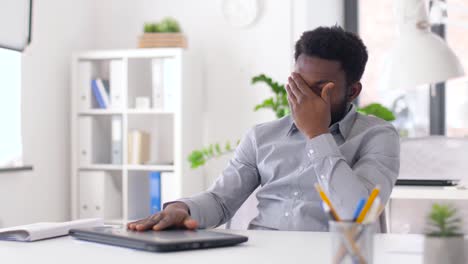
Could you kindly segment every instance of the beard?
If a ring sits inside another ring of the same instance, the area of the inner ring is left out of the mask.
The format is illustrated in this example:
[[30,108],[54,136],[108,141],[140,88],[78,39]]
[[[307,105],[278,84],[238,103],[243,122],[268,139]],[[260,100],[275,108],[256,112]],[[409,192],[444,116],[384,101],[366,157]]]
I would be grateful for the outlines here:
[[345,117],[348,112],[349,108],[349,104],[346,99],[345,97],[342,102],[331,106],[331,122],[330,126],[340,121]]

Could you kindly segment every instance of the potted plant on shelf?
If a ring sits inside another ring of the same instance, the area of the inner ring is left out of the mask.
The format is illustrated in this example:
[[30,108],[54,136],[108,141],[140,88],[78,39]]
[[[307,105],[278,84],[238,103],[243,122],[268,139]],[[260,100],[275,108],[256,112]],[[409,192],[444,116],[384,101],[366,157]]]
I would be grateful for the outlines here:
[[424,264],[448,263],[455,264],[461,264],[465,263],[464,246],[464,236],[461,230],[461,218],[458,216],[457,209],[450,205],[443,205],[435,203],[432,207],[427,220],[428,221],[424,244]]
[[139,39],[139,48],[148,48],[171,47],[178,47],[187,48],[187,42],[185,36],[181,33],[181,28],[177,20],[168,17],[164,19],[158,23],[145,23],[144,28],[144,33]]
[[[269,77],[264,74],[261,74],[256,76],[252,77],[251,84],[264,83],[269,86],[273,93],[273,96],[266,99],[261,103],[255,106],[254,111],[262,109],[271,109],[275,114],[278,119],[290,113],[290,109],[288,103],[286,91],[284,85],[274,81]],[[188,160],[192,168],[197,168],[204,165],[208,160],[228,154],[234,151],[232,144],[228,141],[227,141],[224,146],[218,143],[210,145],[199,150],[192,151],[188,157]],[[390,110],[378,103],[374,103],[358,109],[357,111],[363,114],[376,116],[387,121],[392,121],[396,118]],[[236,145],[240,142],[238,139]]]

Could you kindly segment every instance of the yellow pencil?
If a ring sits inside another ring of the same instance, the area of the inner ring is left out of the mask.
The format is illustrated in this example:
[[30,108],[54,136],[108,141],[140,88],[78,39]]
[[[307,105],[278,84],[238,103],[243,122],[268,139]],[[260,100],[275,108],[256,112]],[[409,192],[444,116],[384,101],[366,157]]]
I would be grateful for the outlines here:
[[372,191],[366,203],[358,217],[356,221],[358,223],[362,223],[367,213],[371,207],[375,199],[379,193],[380,191],[380,189],[377,185]]
[[331,203],[331,202],[321,187],[317,182],[315,185],[315,187],[318,193],[321,198],[327,205],[330,209],[331,214],[332,214],[335,219],[335,221],[341,221],[341,220]]

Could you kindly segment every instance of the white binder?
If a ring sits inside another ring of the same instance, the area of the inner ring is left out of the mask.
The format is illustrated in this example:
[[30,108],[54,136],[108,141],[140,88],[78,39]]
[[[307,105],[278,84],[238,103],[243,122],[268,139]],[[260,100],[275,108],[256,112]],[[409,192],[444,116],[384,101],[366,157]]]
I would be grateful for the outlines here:
[[104,171],[83,171],[79,173],[79,184],[80,182],[79,191],[80,211],[79,218],[102,218],[106,220],[119,219],[122,217],[122,202],[121,187],[119,183],[119,178]]
[[78,103],[78,110],[83,111],[89,110],[92,106],[92,93],[91,82],[93,78],[92,73],[93,75],[93,66],[91,62],[88,61],[78,62],[78,71],[77,75],[78,93],[79,93],[78,98],[79,102]]
[[111,160],[112,164],[122,164],[122,120],[120,116],[113,116],[112,119],[112,138],[111,149],[112,153],[111,154]]
[[153,109],[158,110],[163,110],[164,108],[164,59],[160,58],[156,58],[152,60],[152,86],[153,92],[152,90],[153,100]]
[[88,116],[83,116],[85,117],[80,117],[78,125],[79,127],[79,136],[78,140],[79,154],[79,166],[87,166],[93,164],[92,147],[92,118]]
[[174,112],[176,104],[175,100],[176,100],[176,89],[178,79],[176,67],[176,60],[173,58],[168,58],[164,60],[163,77],[164,81],[163,88],[163,110],[169,112]]
[[125,107],[124,100],[124,82],[123,78],[124,74],[124,66],[122,60],[111,60],[110,63],[109,79],[110,89],[110,108],[115,109],[121,109]]

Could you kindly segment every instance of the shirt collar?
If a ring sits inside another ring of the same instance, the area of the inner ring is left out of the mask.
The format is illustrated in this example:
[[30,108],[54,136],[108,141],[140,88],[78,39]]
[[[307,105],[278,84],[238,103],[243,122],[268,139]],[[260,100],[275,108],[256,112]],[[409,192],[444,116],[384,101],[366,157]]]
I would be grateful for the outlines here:
[[[351,104],[350,108],[344,118],[340,120],[340,121],[333,124],[329,127],[330,132],[333,133],[340,132],[342,136],[346,139],[348,136],[350,132],[354,122],[356,114],[356,106],[353,104]],[[295,124],[293,119],[292,117],[290,118],[291,122],[290,128],[287,133],[287,137],[293,134],[298,131],[298,129]]]

